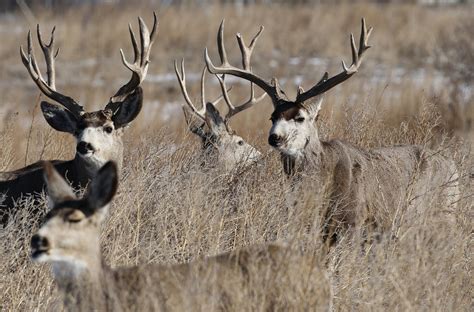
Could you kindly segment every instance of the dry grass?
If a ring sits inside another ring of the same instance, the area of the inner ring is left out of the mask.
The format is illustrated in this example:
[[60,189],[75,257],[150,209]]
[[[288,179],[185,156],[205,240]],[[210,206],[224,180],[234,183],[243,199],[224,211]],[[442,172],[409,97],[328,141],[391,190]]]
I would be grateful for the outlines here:
[[[266,143],[271,106],[268,102],[235,119],[233,126],[269,156],[254,171],[242,173],[234,179],[218,169],[201,172],[197,139],[186,133],[180,110],[172,110],[163,103],[178,106],[181,97],[174,81],[145,83],[146,101],[144,111],[128,131],[124,141],[127,146],[120,189],[103,230],[102,244],[107,263],[114,267],[150,263],[179,263],[253,244],[282,241],[315,255],[319,262],[311,276],[307,266],[292,267],[291,277],[310,278],[308,294],[289,283],[274,285],[263,279],[255,279],[254,294],[237,288],[232,295],[240,310],[259,310],[274,286],[282,296],[276,308],[302,310],[310,306],[316,310],[349,310],[468,311],[472,305],[473,201],[472,159],[469,142],[473,135],[455,119],[457,115],[473,118],[472,98],[456,107],[463,109],[454,116],[450,100],[436,83],[436,73],[430,64],[442,34],[469,17],[469,10],[457,8],[439,10],[408,6],[380,6],[367,4],[306,7],[271,6],[236,10],[231,7],[157,9],[161,18],[159,35],[153,51],[149,77],[172,72],[172,59],[186,57],[190,72],[198,72],[202,62],[202,51],[207,44],[215,54],[215,35],[220,18],[225,17],[232,60],[237,60],[237,47],[231,44],[231,34],[240,31],[248,37],[262,24],[267,27],[255,53],[254,70],[267,77],[273,74],[290,80],[285,84],[291,97],[295,91],[291,78],[300,73],[306,87],[318,79],[324,70],[337,71],[340,56],[349,57],[347,33],[358,30],[359,17],[364,16],[375,29],[373,44],[360,75],[328,94],[319,123],[323,138],[337,137],[365,147],[399,144],[424,144],[436,149],[446,149],[458,162],[462,175],[463,198],[456,209],[456,226],[448,226],[437,212],[444,209],[437,202],[426,203],[428,213],[421,219],[407,211],[402,223],[377,244],[361,249],[362,237],[346,237],[325,259],[319,237],[320,209],[324,196],[311,180],[296,190],[284,176],[277,155],[271,152]],[[118,48],[129,46],[125,25],[140,14],[150,20],[149,7],[133,6],[125,9],[110,7],[84,8],[58,13],[41,11],[35,12],[45,30],[57,23],[61,52],[58,64],[59,87],[91,108],[99,108],[129,75],[119,64]],[[11,169],[39,159],[73,157],[72,139],[49,129],[36,106],[38,93],[19,60],[18,46],[25,43],[27,24],[19,14],[12,18],[0,17],[0,25],[12,32],[2,32],[0,86],[4,104],[0,113],[9,116],[0,133],[0,169]],[[33,265],[28,258],[30,235],[39,223],[27,213],[32,204],[26,201],[24,210],[14,222],[0,232],[0,311],[57,310],[57,294],[47,266]],[[417,83],[403,78],[399,83],[392,74],[400,64],[412,69],[423,65],[426,74]],[[314,56],[330,58],[328,65],[311,66],[305,60]],[[202,293],[193,299],[197,306],[207,304]],[[288,58],[302,56],[300,65],[288,65]],[[378,70],[386,75],[374,82],[372,77]],[[96,60],[95,65],[81,64],[84,59]],[[243,92],[238,85],[233,93],[238,98]],[[103,85],[90,84],[94,80],[103,80]],[[29,136],[33,112],[35,121]],[[170,117],[164,119],[163,112],[170,112]],[[270,68],[269,59],[278,65]],[[29,141],[29,150],[26,158],[27,137]],[[300,199],[293,205],[296,194]]]

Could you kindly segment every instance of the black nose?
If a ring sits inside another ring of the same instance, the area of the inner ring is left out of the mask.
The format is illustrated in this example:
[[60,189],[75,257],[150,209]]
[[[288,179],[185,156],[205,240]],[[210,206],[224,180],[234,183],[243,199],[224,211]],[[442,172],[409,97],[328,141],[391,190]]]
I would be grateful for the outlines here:
[[279,146],[282,142],[282,138],[276,134],[271,134],[268,139],[268,143],[272,146],[275,147]]
[[31,248],[35,250],[44,250],[48,248],[49,246],[48,240],[44,237],[41,236],[37,234],[36,234],[32,237],[31,242]]
[[80,142],[79,142],[76,149],[78,153],[82,154],[86,154],[90,152],[94,152],[95,149],[94,148],[91,144],[87,142],[82,141]]

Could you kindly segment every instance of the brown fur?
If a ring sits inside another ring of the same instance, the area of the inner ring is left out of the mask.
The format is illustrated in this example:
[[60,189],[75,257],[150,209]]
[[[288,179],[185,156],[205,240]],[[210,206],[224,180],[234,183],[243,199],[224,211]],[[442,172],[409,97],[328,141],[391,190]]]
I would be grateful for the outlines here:
[[271,116],[271,120],[276,120],[280,119],[291,120],[295,118],[301,108],[301,106],[290,102],[285,102],[285,103],[278,105],[275,109]]
[[397,218],[408,209],[414,209],[419,214],[426,213],[430,205],[428,201],[437,196],[446,204],[448,211],[453,212],[459,193],[457,169],[453,161],[448,159],[437,153],[421,146],[397,146],[377,149],[365,150],[337,140],[327,142],[319,141],[315,144],[310,144],[306,151],[306,158],[294,167],[292,173],[298,166],[300,173],[317,173],[320,178],[320,183],[325,186],[329,197],[324,218],[324,227],[323,236],[330,245],[336,241],[338,233],[351,229],[363,227],[368,224],[377,231],[388,232],[392,230]]
[[[204,259],[197,260],[189,263],[173,265],[146,265],[113,269],[102,263],[100,269],[92,274],[83,275],[78,280],[67,277],[61,279],[55,278],[64,300],[65,308],[69,311],[88,311],[92,310],[111,311],[188,311],[200,308],[204,310],[233,310],[238,308],[232,301],[232,295],[236,289],[246,289],[252,294],[251,287],[257,285],[267,285],[275,288],[273,296],[265,299],[264,307],[271,310],[274,300],[280,299],[285,294],[278,294],[278,285],[270,286],[274,283],[284,282],[300,283],[303,276],[288,276],[291,266],[308,267],[308,272],[317,271],[312,268],[315,264],[311,256],[295,253],[288,248],[274,244],[267,246],[254,246]],[[198,303],[194,301],[198,294],[204,294],[208,298],[205,306],[201,306],[203,301]]]

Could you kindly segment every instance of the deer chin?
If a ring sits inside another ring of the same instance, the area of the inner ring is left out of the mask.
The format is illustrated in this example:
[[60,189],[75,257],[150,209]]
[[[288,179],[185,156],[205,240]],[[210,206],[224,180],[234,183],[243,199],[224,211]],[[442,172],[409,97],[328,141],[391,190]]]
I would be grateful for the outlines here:
[[81,159],[85,162],[88,167],[92,169],[99,170],[108,160],[101,157],[96,153],[98,152],[90,152],[86,154],[78,154]]
[[33,250],[31,254],[31,257],[32,261],[39,263],[42,263],[50,261],[49,250]]
[[286,148],[278,147],[276,148],[282,155],[287,156],[295,159],[299,159],[303,157],[303,151],[302,149],[290,148]]

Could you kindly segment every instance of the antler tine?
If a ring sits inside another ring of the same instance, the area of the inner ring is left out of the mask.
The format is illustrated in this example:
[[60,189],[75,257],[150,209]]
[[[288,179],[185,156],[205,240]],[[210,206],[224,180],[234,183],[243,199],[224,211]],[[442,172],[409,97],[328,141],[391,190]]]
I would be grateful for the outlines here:
[[[204,97],[202,93],[202,101],[203,105],[202,105],[201,109],[197,109],[191,100],[188,93],[186,85],[186,79],[184,63],[184,58],[181,62],[181,72],[178,68],[177,60],[174,62],[175,70],[176,75],[183,95],[185,100],[185,101],[193,113],[201,119],[205,121],[205,101]],[[205,74],[206,68],[204,68],[203,73],[201,77],[201,93],[203,91],[205,83]]]
[[221,60],[221,66],[215,66],[209,56],[207,47],[205,50],[205,55],[204,55],[207,67],[210,73],[217,75],[223,75],[228,74],[245,79],[257,85],[265,91],[274,101],[278,101],[278,94],[276,90],[276,87],[270,84],[263,79],[252,72],[250,66],[250,59],[253,49],[258,38],[263,31],[263,25],[254,37],[249,47],[246,47],[240,34],[237,34],[237,38],[242,54],[242,63],[244,67],[243,69],[238,68],[229,64],[225,50],[223,37],[224,27],[224,19],[219,28],[217,42],[219,52]]
[[78,118],[84,111],[82,106],[77,103],[71,98],[56,91],[55,80],[55,59],[59,53],[59,49],[54,52],[54,37],[55,27],[52,28],[50,42],[47,44],[43,41],[39,25],[37,25],[37,35],[39,43],[44,55],[47,69],[48,82],[45,81],[38,66],[34,52],[32,40],[31,31],[28,32],[27,42],[28,46],[27,53],[24,51],[22,46],[20,46],[20,55],[23,63],[31,77],[43,94],[62,105]]
[[201,75],[201,105],[202,109],[205,109],[206,101],[206,97],[205,84],[206,72],[206,68],[204,65]]
[[359,43],[359,47],[357,50],[353,34],[350,35],[350,39],[352,56],[352,63],[348,68],[343,60],[342,63],[343,71],[335,76],[328,78],[328,74],[326,72],[320,81],[308,91],[303,93],[298,92],[296,101],[300,103],[325,92],[348,79],[357,72],[362,62],[362,60],[365,51],[372,47],[367,43],[373,28],[371,27],[367,30],[365,19],[362,17],[361,24],[361,33]]
[[105,107],[113,109],[112,104],[123,101],[129,94],[134,92],[137,87],[143,82],[147,74],[148,66],[150,62],[149,58],[151,50],[156,34],[158,23],[157,17],[155,12],[153,12],[153,27],[151,33],[142,18],[138,17],[139,30],[140,34],[140,47],[139,47],[131,25],[129,25],[129,31],[131,39],[134,55],[133,63],[130,63],[126,58],[122,49],[120,49],[121,59],[124,66],[132,72],[132,76],[129,81],[129,82],[124,85],[110,98],[110,103]]
[[236,36],[242,56],[242,64],[244,69],[250,71],[250,59],[257,41],[264,29],[262,25],[259,30],[255,36],[253,37],[249,46],[246,46],[243,38],[241,34],[237,32]]
[[221,64],[227,66],[229,66],[230,65],[228,61],[227,55],[224,44],[224,40],[223,39],[225,19],[223,19],[220,24],[218,32],[217,41],[218,52],[221,60]]
[[47,66],[47,71],[48,83],[51,88],[56,89],[55,80],[55,66],[54,68],[55,59],[59,53],[59,49],[55,50],[54,43],[55,45],[55,38],[54,34],[56,27],[54,26],[51,32],[50,42],[47,44],[43,41],[41,33],[39,23],[37,26],[37,35],[39,43],[44,55]]
[[228,111],[224,119],[225,123],[227,124],[231,117],[251,107],[261,101],[267,95],[264,92],[260,97],[256,98],[255,97],[254,83],[251,83],[250,90],[250,98],[245,102],[237,106],[233,105],[228,94],[229,89],[227,89],[225,82],[225,75],[219,76],[221,75],[215,75],[219,82],[224,100],[228,108]]

